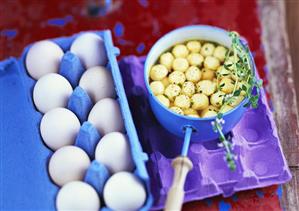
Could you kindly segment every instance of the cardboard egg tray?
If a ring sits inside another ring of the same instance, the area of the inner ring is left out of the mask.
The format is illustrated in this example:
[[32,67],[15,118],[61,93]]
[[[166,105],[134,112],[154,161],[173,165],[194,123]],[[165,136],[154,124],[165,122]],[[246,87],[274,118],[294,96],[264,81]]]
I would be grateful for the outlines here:
[[[25,58],[30,46],[27,46],[20,58],[10,58],[4,61],[0,62],[0,140],[1,164],[0,168],[1,176],[1,186],[0,191],[2,199],[1,202],[1,209],[30,210],[54,210],[56,194],[59,188],[50,180],[48,173],[48,161],[53,152],[45,146],[40,135],[39,127],[42,114],[36,110],[32,98],[32,92],[35,82],[27,73],[25,66]],[[118,100],[125,125],[126,132],[130,143],[132,156],[136,166],[134,174],[140,178],[146,187],[147,195],[147,200],[141,210],[149,210],[153,200],[150,191],[150,186],[149,177],[145,163],[149,158],[142,150],[136,131],[128,104],[116,58],[120,51],[113,44],[111,34],[109,30],[94,32],[103,38],[108,59],[107,69],[111,71],[114,82]],[[51,40],[56,43],[66,52],[69,50],[72,42],[79,34],[68,37],[63,37]],[[74,108],[79,112],[87,113],[87,108],[79,104],[85,100],[77,98],[78,103]]]
[[[224,149],[218,146],[219,140],[200,143],[191,143],[188,155],[193,163],[193,168],[187,176],[185,187],[185,202],[202,199],[222,194],[225,198],[239,191],[257,188],[271,185],[284,183],[290,180],[291,176],[285,157],[284,157],[274,121],[266,100],[264,89],[260,97],[258,109],[249,109],[244,115],[241,120],[228,136],[229,136],[234,146],[234,152],[237,157],[237,167],[235,172],[229,170],[224,159]],[[133,56],[129,56],[124,58],[120,63],[120,67],[124,82],[125,87],[140,140],[141,140],[143,148],[151,157],[147,166],[151,177],[151,191],[154,197],[154,205],[151,209],[161,209],[165,202],[167,193],[172,183],[173,171],[171,164],[173,158],[179,155],[183,141],[171,134],[162,127],[155,118],[151,110],[147,97],[147,93],[144,81],[144,57],[140,58]]]

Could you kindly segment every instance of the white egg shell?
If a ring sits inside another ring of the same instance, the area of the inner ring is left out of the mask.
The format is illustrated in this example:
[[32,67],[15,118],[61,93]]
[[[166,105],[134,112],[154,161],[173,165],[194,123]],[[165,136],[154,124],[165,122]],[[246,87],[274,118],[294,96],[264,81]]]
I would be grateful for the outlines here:
[[80,129],[80,123],[78,119],[74,113],[67,109],[63,108],[56,108],[47,112],[43,117],[41,121],[40,128],[41,135],[46,145],[54,151],[64,146],[73,144]]
[[95,103],[96,102],[104,98],[113,98],[115,97],[115,93],[114,84],[112,78],[111,72],[106,69],[105,67],[101,66],[97,66],[95,67],[89,68],[82,76],[79,83],[79,86],[83,88],[88,94],[92,99]]
[[107,182],[104,188],[103,196],[106,204],[109,208],[113,210],[132,211],[139,210],[143,205],[146,199],[146,192],[144,187],[141,181],[134,174],[127,172],[120,172],[113,175]]
[[90,160],[88,156],[81,148],[73,146],[65,146],[54,152],[54,153],[50,159],[48,168],[49,172],[49,174],[54,183],[58,185],[58,186],[62,186],[67,183],[72,181],[81,180],[84,178],[85,173],[87,169],[90,164]]
[[35,43],[32,45],[27,53],[25,62],[27,70],[30,76],[36,80],[37,80],[43,76],[48,73],[57,73],[59,69],[60,62],[64,54],[64,53],[60,47],[52,41],[44,40],[45,41],[40,41]]
[[50,110],[54,108],[61,107],[66,107],[69,98],[72,93],[73,90],[69,82],[62,76],[58,74],[54,73],[49,73],[40,78],[36,83],[34,87],[33,94],[33,100],[36,107],[40,112],[45,113]]
[[119,132],[123,132],[124,130],[124,124],[121,113],[119,104],[118,103],[115,99],[109,98],[104,98],[95,104],[90,112],[88,117],[88,121],[94,125],[98,130],[102,136],[108,133],[117,131]]
[[74,181],[66,184],[60,189],[57,195],[56,202],[56,206],[57,210],[79,210],[98,211],[100,207],[100,201],[99,196],[98,196],[96,191],[88,184],[80,181]]
[[71,46],[70,51],[78,56],[87,69],[91,67],[97,66],[102,65],[100,66],[105,66],[107,63],[107,57],[104,42],[102,38],[96,34],[91,32],[87,32],[77,37],[74,41]]
[[[113,132],[105,135],[100,141],[97,145],[95,153],[95,156],[96,160],[103,164],[108,168],[111,173],[114,173],[122,171],[132,171],[134,167],[134,163],[132,159],[130,147],[130,145],[128,141],[127,136],[119,132]],[[113,156],[111,156],[111,152],[113,152]]]

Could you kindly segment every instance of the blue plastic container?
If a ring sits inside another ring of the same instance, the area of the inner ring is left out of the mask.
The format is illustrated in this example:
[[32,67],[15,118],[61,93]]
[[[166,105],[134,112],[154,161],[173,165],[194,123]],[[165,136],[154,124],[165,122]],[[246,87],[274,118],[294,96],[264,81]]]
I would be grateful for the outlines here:
[[[20,59],[13,58],[0,62],[0,144],[1,159],[0,174],[2,183],[0,188],[1,198],[1,210],[55,210],[55,198],[59,188],[49,179],[47,168],[47,164],[50,157],[53,152],[45,146],[40,135],[39,126],[42,114],[36,110],[32,98],[32,91],[36,81],[28,76],[25,66],[25,58],[30,45],[24,49],[24,51]],[[117,95],[117,99],[120,105],[121,111],[131,148],[132,156],[136,166],[134,174],[142,180],[146,188],[147,194],[147,199],[144,205],[140,210],[149,210],[153,201],[150,191],[150,179],[145,164],[148,159],[147,154],[142,150],[132,118],[122,81],[122,80],[116,57],[119,53],[119,49],[113,46],[111,33],[108,29],[104,31],[94,32],[102,37],[104,41],[108,59],[107,69],[111,71],[113,78]],[[69,37],[63,37],[52,40],[66,52],[69,50],[72,43],[80,33]],[[111,152],[112,157],[114,152]]]
[[[172,111],[161,104],[154,95],[149,85],[149,75],[150,69],[156,62],[161,54],[176,44],[188,41],[189,40],[205,40],[214,42],[230,48],[231,44],[231,39],[228,35],[228,32],[220,28],[203,25],[194,25],[192,26],[183,27],[172,31],[160,38],[151,49],[146,59],[145,66],[145,82],[149,95],[149,100],[153,113],[162,126],[175,135],[179,137],[185,137],[185,128],[189,127],[193,127],[192,140],[194,142],[199,142],[213,140],[218,138],[219,134],[214,132],[211,124],[215,119],[217,117],[201,118],[197,118],[180,115]],[[225,122],[223,126],[223,131],[225,134],[231,131],[232,129],[240,120],[247,108],[243,106],[249,101],[245,98],[238,106],[223,115]],[[253,61],[251,57],[251,65],[253,72],[255,70]]]

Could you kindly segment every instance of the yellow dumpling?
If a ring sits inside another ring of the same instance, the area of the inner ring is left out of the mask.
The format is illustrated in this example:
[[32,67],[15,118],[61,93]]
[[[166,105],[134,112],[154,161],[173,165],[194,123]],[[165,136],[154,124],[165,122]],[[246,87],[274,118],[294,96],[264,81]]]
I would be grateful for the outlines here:
[[162,79],[161,82],[163,83],[164,87],[167,87],[170,83],[168,77],[166,77]]
[[168,73],[168,70],[164,65],[158,64],[156,65],[155,65],[151,68],[150,73],[150,78],[153,80],[157,80],[157,81],[161,80],[166,77]]
[[196,94],[191,97],[192,107],[193,109],[200,110],[204,109],[209,106],[209,99],[206,95],[202,94],[198,94],[200,93]]
[[209,80],[202,80],[197,83],[197,92],[202,93],[208,96],[212,95],[216,90],[216,83]]
[[190,53],[189,52],[186,46],[182,44],[179,44],[175,46],[172,50],[172,54],[177,58],[183,58],[188,57],[186,56]]
[[186,95],[180,95],[176,97],[174,103],[174,105],[183,109],[189,108],[190,106],[190,98]]
[[201,66],[204,60],[204,58],[201,54],[197,53],[192,53],[188,55],[187,58],[188,61],[190,65],[197,66]]
[[169,75],[168,79],[170,83],[179,84],[183,84],[185,82],[186,78],[185,74],[183,72],[177,71],[175,71],[170,74]]
[[186,45],[189,51],[193,53],[198,53],[200,51],[201,47],[201,43],[198,41],[191,41],[187,42],[187,45]]
[[219,79],[221,79],[225,77],[229,77],[231,76],[231,72],[228,70],[223,66],[219,66],[217,69],[216,74]]
[[185,72],[188,68],[189,67],[189,63],[188,63],[187,59],[183,58],[177,58],[175,59],[174,60],[172,66],[172,67],[174,71],[178,71]]
[[190,81],[186,81],[188,82],[184,82],[182,86],[182,94],[184,94],[190,97],[195,93],[195,89],[196,89],[194,84]]
[[171,69],[174,58],[174,56],[169,52],[165,52],[167,53],[163,53],[160,57],[160,61],[159,59],[160,64],[164,65],[166,67],[170,70]]
[[202,113],[201,117],[204,118],[212,117],[217,116],[217,112],[216,112],[212,110],[207,110],[206,112],[202,112]]
[[219,45],[219,46],[216,47],[214,51],[213,56],[217,58],[220,62],[223,62],[224,61],[226,56],[227,50],[224,46]]
[[204,66],[205,68],[213,70],[217,70],[217,69],[220,65],[220,61],[215,57],[211,56],[207,56],[204,61]]
[[192,67],[189,67],[185,74],[186,75],[186,79],[189,81],[196,83],[197,82],[201,79],[202,74],[199,68],[195,66],[190,66]]
[[239,95],[241,96],[237,96],[233,97],[233,100],[229,103],[227,104],[233,107],[235,107],[241,103],[243,101],[244,97],[245,96]]
[[212,80],[215,78],[215,74],[216,75],[214,70],[208,69],[203,69],[202,72],[202,80]]
[[170,100],[168,98],[163,95],[159,95],[157,96],[156,96],[159,101],[166,107],[168,108],[170,105]]
[[205,43],[201,48],[200,52],[202,56],[206,57],[208,56],[212,56],[214,52],[215,47],[214,44],[210,43]]
[[187,115],[198,115],[197,111],[195,109],[191,108],[186,108],[188,109],[184,109],[184,114]]
[[210,100],[211,104],[216,107],[221,107],[222,105],[225,94],[225,93],[221,91],[217,91],[217,92],[212,95],[211,94]]
[[226,69],[232,70],[236,67],[235,66],[234,64],[238,62],[239,59],[234,57],[235,56],[231,56],[227,58],[228,59],[224,61],[224,65],[228,68]]
[[235,86],[235,82],[232,79],[228,78],[222,78],[219,84],[219,89],[225,93],[229,94],[229,93],[233,92]]
[[179,95],[181,91],[181,89],[178,85],[174,84],[171,84],[167,87],[166,88],[164,93],[169,99],[169,100],[173,101],[175,97]]
[[156,95],[162,95],[164,92],[164,86],[162,82],[160,81],[154,81],[150,83],[150,87],[151,89],[155,96]]
[[212,105],[209,105],[209,106],[201,111],[201,115],[206,112],[209,111],[213,111],[217,113],[218,112],[218,108]]
[[169,108],[171,109],[169,110],[171,110],[176,113],[182,115],[184,115],[184,113],[182,109],[178,107],[174,106],[173,106]]
[[229,105],[226,104],[222,106],[220,110],[222,113],[225,113],[233,109],[233,107]]

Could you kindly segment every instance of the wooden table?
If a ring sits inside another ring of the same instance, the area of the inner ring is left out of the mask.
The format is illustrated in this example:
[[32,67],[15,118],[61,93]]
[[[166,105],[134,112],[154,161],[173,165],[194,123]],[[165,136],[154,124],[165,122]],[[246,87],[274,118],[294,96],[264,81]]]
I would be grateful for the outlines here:
[[[262,38],[265,49],[266,60],[269,70],[269,77],[270,92],[273,104],[275,117],[279,135],[283,148],[285,154],[293,177],[291,181],[283,186],[284,191],[283,194],[282,207],[286,210],[299,210],[299,197],[298,193],[299,183],[299,171],[298,166],[299,162],[299,134],[298,111],[298,107],[296,99],[296,91],[294,81],[294,76],[295,76],[292,65],[290,52],[298,52],[298,49],[290,48],[285,16],[286,17],[285,5],[283,1],[265,1],[258,1],[259,11],[262,27]],[[290,7],[299,8],[298,1],[287,1],[288,12],[292,12],[295,14],[295,9],[290,11]],[[290,37],[292,38],[294,34],[294,29],[297,34],[297,40],[299,35],[298,27],[289,28]],[[294,57],[295,63],[298,69],[298,59]]]
[[[299,133],[298,114],[293,76],[294,72],[292,66],[290,52],[297,53],[299,48],[289,48],[289,43],[285,20],[286,15],[284,2],[277,0],[265,0],[261,1],[247,0],[169,0],[158,1],[148,0],[114,0],[113,10],[105,16],[101,16],[97,9],[96,0],[79,0],[67,1],[53,0],[47,3],[37,0],[26,1],[22,0],[1,0],[0,7],[0,61],[10,56],[18,56],[26,45],[37,40],[66,35],[85,30],[98,30],[108,28],[112,30],[116,44],[121,50],[121,55],[145,55],[154,42],[165,33],[177,27],[189,24],[210,24],[237,31],[248,39],[251,48],[256,54],[255,60],[271,97],[280,138],[294,178],[287,184],[283,186],[283,198],[281,206],[277,194],[277,185],[261,189],[242,192],[230,198],[217,197],[189,204],[184,207],[185,210],[226,210],[230,208],[234,210],[278,210],[282,207],[287,210],[299,210],[298,185],[298,147]],[[290,16],[297,13],[294,9],[294,3],[298,0],[287,0],[287,8],[291,8],[295,12],[286,14]],[[289,24],[289,36],[295,40],[299,37],[292,33],[299,30]],[[262,69],[266,63],[269,71],[267,77]],[[260,49],[261,42],[260,38],[261,34],[264,50]],[[298,62],[294,62],[299,66]]]

